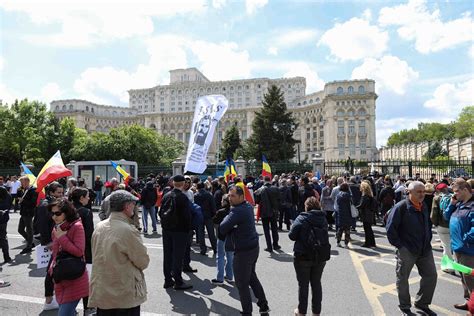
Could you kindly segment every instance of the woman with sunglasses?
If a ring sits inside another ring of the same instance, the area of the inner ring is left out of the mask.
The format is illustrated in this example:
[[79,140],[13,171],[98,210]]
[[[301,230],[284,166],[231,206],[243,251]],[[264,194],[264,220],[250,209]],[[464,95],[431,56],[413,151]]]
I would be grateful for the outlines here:
[[[54,201],[48,205],[48,209],[51,213],[55,225],[52,232],[52,262],[48,272],[51,276],[55,266],[58,253],[62,251],[70,254],[76,257],[84,257],[85,253],[85,235],[84,228],[75,208],[65,197]],[[58,316],[76,316],[76,308],[81,298],[89,296],[89,285],[87,268],[80,278],[72,280],[65,280],[55,283],[54,288],[59,306]]]

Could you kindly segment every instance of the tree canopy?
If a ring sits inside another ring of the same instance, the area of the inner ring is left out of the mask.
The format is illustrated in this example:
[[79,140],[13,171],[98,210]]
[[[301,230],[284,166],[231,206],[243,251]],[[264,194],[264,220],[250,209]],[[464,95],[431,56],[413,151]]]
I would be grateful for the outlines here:
[[413,143],[419,143],[428,141],[433,142],[437,142],[445,140],[451,140],[457,138],[464,138],[474,135],[474,106],[470,106],[463,108],[457,120],[447,124],[437,123],[419,123],[416,129],[405,129],[392,134],[388,139],[387,144],[389,146],[394,146]]
[[21,101],[16,101],[11,107],[5,106],[0,106],[0,141],[0,166],[18,166],[20,161],[27,162],[39,167],[43,165],[56,151],[60,150],[64,162],[67,163],[71,160],[108,160],[121,159],[132,160],[142,165],[163,164],[169,164],[184,151],[184,144],[172,138],[159,134],[152,130],[138,125],[129,125],[113,129],[108,133],[96,133],[88,134],[85,130],[76,127],[72,119],[66,118],[60,121],[49,111],[44,103],[36,101],[31,102],[26,99]]
[[231,157],[238,158],[234,156],[234,155],[237,149],[241,147],[241,142],[238,129],[236,124],[233,124],[230,128],[226,130],[220,151],[220,159],[223,160],[229,158],[227,157]]
[[243,147],[242,153],[246,155],[246,158],[254,158],[260,160],[264,153],[269,161],[288,161],[294,157],[295,153],[295,145],[297,141],[293,138],[293,134],[297,127],[297,124],[291,113],[287,110],[287,106],[284,100],[283,92],[274,85],[268,88],[268,92],[264,95],[263,106],[260,110],[255,113],[255,118],[252,124],[253,133],[248,139]]

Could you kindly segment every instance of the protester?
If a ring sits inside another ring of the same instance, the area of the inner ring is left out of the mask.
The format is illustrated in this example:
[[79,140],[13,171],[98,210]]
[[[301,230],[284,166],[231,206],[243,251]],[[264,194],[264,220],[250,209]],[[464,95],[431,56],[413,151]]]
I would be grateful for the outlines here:
[[9,211],[10,213],[10,208],[12,204],[12,197],[4,186],[0,186],[0,248],[2,249],[4,264],[12,262],[12,258],[10,257],[9,250],[9,246],[7,236],[7,225],[10,218]]
[[320,196],[321,200],[320,202],[322,210],[326,212],[326,218],[329,224],[328,229],[331,230],[333,229],[334,219],[333,215],[334,213],[334,201],[331,196],[333,185],[332,180],[328,179],[323,189],[322,188],[321,198]]
[[360,203],[357,207],[359,211],[359,215],[363,224],[364,231],[365,237],[365,241],[362,247],[368,247],[372,248],[376,247],[376,244],[372,226],[374,224],[374,215],[376,211],[377,205],[375,200],[369,183],[364,181],[360,184],[361,195]]
[[12,176],[9,186],[10,193],[14,203],[13,208],[15,214],[18,209],[18,200],[19,202],[18,190],[20,189],[21,185],[20,181],[18,180],[16,176]]
[[338,229],[336,234],[337,246],[341,247],[340,243],[344,232],[344,240],[346,248],[349,248],[348,245],[350,241],[350,231],[352,223],[351,204],[351,197],[349,189],[349,185],[346,183],[342,183],[339,187],[339,192],[336,197],[336,213]]
[[[277,225],[279,205],[280,205],[280,194],[278,188],[271,185],[271,180],[269,176],[264,177],[265,184],[255,192],[256,203],[258,203],[260,208],[260,214],[267,246],[264,250],[269,252],[273,252],[273,250],[280,250],[281,246],[278,244],[279,240],[278,229]],[[270,228],[271,230],[271,236],[270,233]]]
[[101,180],[101,179],[100,175],[97,175],[95,180],[94,182],[93,189],[96,195],[95,201],[95,205],[98,206],[100,206],[102,202],[102,189],[104,184],[103,183]]
[[148,235],[148,215],[149,213],[152,221],[152,232],[157,234],[157,221],[156,210],[155,205],[157,201],[158,195],[157,197],[157,192],[152,181],[148,181],[145,186],[141,193],[141,198],[140,198],[142,206],[142,215],[143,233]]
[[243,188],[236,186],[229,187],[229,201],[232,206],[229,213],[220,224],[219,228],[219,232],[227,238],[230,238],[234,255],[233,267],[236,286],[238,290],[242,309],[241,315],[252,315],[252,299],[249,288],[250,285],[256,298],[260,314],[267,314],[269,311],[268,302],[266,298],[264,290],[258,278],[255,270],[259,252],[259,238],[255,227],[254,212],[253,207],[245,200]]
[[[448,186],[444,183],[441,183],[436,186],[436,191],[432,203],[431,220],[437,231],[438,235],[440,239],[443,250],[443,256],[448,256],[449,260],[453,260],[452,252],[451,247],[451,241],[449,227],[449,222],[445,219],[443,214],[449,205],[448,203],[444,202],[444,206],[440,205],[441,200],[451,200],[451,195],[448,190]],[[442,271],[444,272],[454,274],[454,270],[450,269],[446,269]]]
[[30,179],[26,176],[22,176],[20,179],[21,186],[21,190],[20,192],[21,196],[19,200],[20,206],[20,219],[18,227],[18,233],[24,238],[26,242],[26,246],[19,254],[26,254],[31,252],[34,247],[33,240],[33,217],[35,213],[37,198],[38,194],[36,193],[35,188],[30,185]]
[[[293,224],[289,233],[289,238],[294,241],[294,266],[298,282],[298,298],[299,302],[298,307],[294,312],[295,316],[306,315],[308,303],[308,294],[309,284],[311,284],[312,295],[311,308],[313,315],[318,315],[321,313],[322,291],[321,278],[326,262],[330,257],[330,250],[328,232],[328,225],[325,212],[321,210],[319,201],[315,197],[311,197],[306,200],[305,205],[306,212],[300,213]],[[319,251],[315,251],[314,246],[308,240],[329,246]],[[316,237],[316,241],[309,237],[310,235]]]
[[163,287],[166,289],[172,287],[176,290],[186,290],[192,288],[192,285],[184,283],[182,276],[183,262],[188,242],[189,234],[192,228],[192,219],[191,202],[184,192],[185,188],[185,177],[176,174],[173,178],[173,190],[165,194],[162,201],[162,205],[159,212],[163,233],[163,269],[165,282]]
[[408,198],[396,204],[389,215],[386,227],[388,240],[391,244],[397,248],[396,254],[397,258],[396,274],[397,276],[397,290],[399,301],[399,308],[403,315],[417,315],[411,312],[411,299],[409,291],[409,277],[412,269],[415,264],[421,277],[420,288],[415,300],[414,307],[427,315],[437,315],[428,307],[431,304],[437,281],[437,273],[431,245],[432,233],[431,229],[432,225],[429,213],[426,206],[423,202],[425,191],[424,183],[418,181],[414,181],[409,184],[408,189],[409,193]]
[[[52,261],[50,266],[48,272],[54,279],[56,266],[59,262],[65,253],[78,258],[83,258],[85,254],[85,236],[84,229],[78,214],[72,203],[65,198],[61,198],[54,201],[48,205],[48,210],[52,213],[52,217],[55,223],[52,233]],[[59,306],[58,316],[76,316],[76,308],[80,299],[89,296],[89,288],[88,273],[84,266],[84,270],[81,276],[72,280],[55,280],[54,285],[54,290]],[[65,269],[63,264],[62,269]]]
[[290,185],[290,181],[283,177],[280,181],[279,191],[280,195],[279,211],[278,228],[281,232],[283,229],[283,222],[284,222],[288,231],[290,230],[291,224],[291,217],[290,219],[292,205],[293,205]]
[[[40,234],[40,244],[50,250],[52,249],[52,233],[55,223],[49,210],[48,205],[55,201],[57,199],[63,198],[64,192],[62,185],[58,182],[51,182],[46,188],[46,198],[42,200],[37,208],[37,216],[38,230]],[[51,275],[47,273],[44,280],[45,296],[45,302],[43,308],[44,311],[58,309],[59,306],[55,297],[54,296],[54,283]],[[47,272],[52,262],[52,257],[48,263]]]
[[147,289],[143,271],[148,267],[150,260],[146,248],[143,244],[139,232],[133,224],[134,211],[138,198],[126,191],[120,190],[110,194],[110,209],[111,213],[109,218],[98,223],[92,237],[92,259],[94,263],[92,267],[89,303],[89,307],[97,307],[97,316],[117,316],[121,315],[134,316],[140,316],[140,305],[147,300]]
[[216,278],[210,281],[214,284],[223,284],[225,280],[229,282],[233,282],[233,261],[234,253],[230,238],[228,238],[219,232],[219,226],[225,217],[229,214],[230,210],[230,204],[227,193],[222,198],[222,203],[221,201],[222,208],[217,211],[213,219],[213,223],[216,225],[217,235],[218,236],[217,243],[217,255],[216,260],[217,270],[217,274]]
[[[449,223],[449,228],[451,240],[451,248],[454,253],[454,256],[457,262],[468,267],[474,267],[474,232],[473,228],[474,216],[474,196],[471,190],[471,186],[463,178],[457,178],[452,185],[453,193],[450,204],[444,213],[444,217]],[[469,300],[474,288],[474,276],[462,273],[462,283],[464,291],[464,299]],[[463,310],[468,310],[467,301],[465,303],[455,304],[454,307]]]
[[206,255],[207,251],[207,248],[205,240],[205,230],[207,231],[208,237],[215,256],[217,253],[217,240],[215,234],[214,226],[212,218],[216,215],[216,207],[214,198],[210,192],[205,189],[204,183],[200,182],[197,185],[197,190],[198,190],[194,196],[194,202],[201,207],[201,209],[203,216],[203,222],[199,228],[199,242],[201,251],[200,252],[201,255]]
[[107,189],[109,191],[108,194],[102,202],[101,208],[98,215],[101,220],[104,220],[109,217],[110,214],[109,197],[113,192],[120,189],[118,180],[116,178],[112,178],[109,183],[109,185]]

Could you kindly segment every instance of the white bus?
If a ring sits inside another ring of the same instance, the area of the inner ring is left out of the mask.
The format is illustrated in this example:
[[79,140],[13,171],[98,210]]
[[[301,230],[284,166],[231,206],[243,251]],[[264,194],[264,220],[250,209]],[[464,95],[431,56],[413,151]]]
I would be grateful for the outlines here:
[[[96,176],[100,176],[104,183],[115,177],[121,181],[123,180],[121,176],[112,165],[110,161],[74,161],[74,160],[67,164],[67,168],[71,170],[75,178],[83,178],[88,188],[92,188]],[[136,161],[127,161],[123,159],[118,161],[114,159],[114,162],[122,167],[133,178],[137,179],[138,173],[138,169]]]

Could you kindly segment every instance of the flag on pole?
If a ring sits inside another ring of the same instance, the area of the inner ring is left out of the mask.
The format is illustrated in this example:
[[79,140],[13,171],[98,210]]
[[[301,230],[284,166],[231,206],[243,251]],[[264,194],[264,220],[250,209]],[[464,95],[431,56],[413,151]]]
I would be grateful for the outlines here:
[[269,165],[267,160],[265,156],[265,155],[262,154],[262,175],[263,177],[268,176],[271,178],[272,178],[272,175],[270,165]]
[[30,182],[31,185],[34,186],[36,185],[36,179],[37,179],[27,166],[22,162],[21,161],[21,165],[23,169],[25,175],[29,178]]
[[237,176],[236,167],[234,161],[231,159],[233,158],[228,158],[225,163],[225,166],[224,175],[226,183],[227,183],[231,180],[232,180]]
[[110,161],[112,165],[123,178],[124,179],[124,183],[127,184],[129,180],[130,176],[123,168],[112,161]]
[[37,205],[39,205],[40,200],[45,197],[44,189],[46,185],[60,178],[72,176],[71,170],[67,169],[64,164],[61,157],[59,149],[48,161],[43,167],[39,173],[36,179],[36,190],[39,194],[38,196]]
[[255,202],[249,190],[245,184],[241,181],[238,182],[234,184],[239,187],[243,189],[245,199],[247,202],[253,206],[255,205]]

